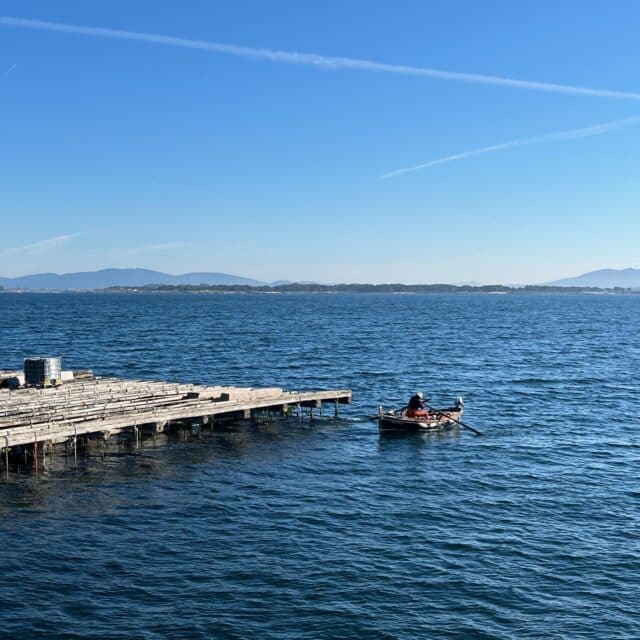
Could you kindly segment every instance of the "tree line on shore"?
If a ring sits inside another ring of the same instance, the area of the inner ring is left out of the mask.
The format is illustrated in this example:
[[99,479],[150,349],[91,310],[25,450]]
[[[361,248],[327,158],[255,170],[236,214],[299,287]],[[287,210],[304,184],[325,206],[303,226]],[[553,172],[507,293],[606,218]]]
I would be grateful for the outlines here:
[[112,287],[103,290],[109,292],[173,292],[196,293],[361,293],[492,293],[508,294],[529,293],[559,293],[563,294],[596,293],[631,293],[632,289],[617,287],[604,289],[596,287],[568,287],[545,285],[530,285],[519,287],[500,285],[477,285],[423,284],[342,284],[289,283],[280,285],[268,286],[233,285],[147,285],[139,287]]

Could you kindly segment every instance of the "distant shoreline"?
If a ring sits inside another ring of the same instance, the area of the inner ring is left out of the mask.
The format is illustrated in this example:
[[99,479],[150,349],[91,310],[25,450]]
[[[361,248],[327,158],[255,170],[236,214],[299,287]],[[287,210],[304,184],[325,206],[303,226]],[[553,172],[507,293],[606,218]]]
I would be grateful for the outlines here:
[[431,294],[474,294],[497,295],[521,294],[594,295],[626,295],[640,294],[640,290],[618,287],[611,288],[539,285],[531,285],[520,287],[511,287],[503,285],[484,285],[480,286],[464,285],[430,284],[411,285],[397,284],[343,284],[331,285],[309,284],[292,284],[269,286],[231,285],[206,285],[166,285],[118,286],[99,289],[62,289],[58,290],[32,289],[12,289],[0,288],[0,293],[99,293],[106,294],[139,293],[228,294],[272,295],[297,293],[304,294],[387,294],[408,295]]

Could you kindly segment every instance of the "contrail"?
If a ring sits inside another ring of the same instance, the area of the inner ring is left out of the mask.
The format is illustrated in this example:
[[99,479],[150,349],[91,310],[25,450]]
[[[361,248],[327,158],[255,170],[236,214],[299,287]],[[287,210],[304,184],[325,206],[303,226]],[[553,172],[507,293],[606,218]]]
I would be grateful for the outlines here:
[[171,250],[182,248],[186,248],[195,246],[191,243],[179,242],[166,242],[168,243],[151,244],[139,246],[124,250],[121,252],[127,255],[131,255],[148,252]]
[[479,155],[518,147],[556,142],[601,135],[614,130],[640,124],[640,116],[625,119],[617,120],[581,128],[546,134],[538,136],[520,139],[498,144],[474,149],[436,159],[417,165],[406,168],[395,170],[380,176],[381,180],[429,168],[438,165],[456,161]]
[[53,249],[58,248],[67,244],[76,238],[84,235],[88,232],[80,232],[76,233],[63,235],[50,238],[33,243],[25,245],[3,249],[0,249],[0,256],[7,256],[23,254],[41,254]]
[[640,93],[581,87],[577,86],[525,80],[473,73],[457,72],[420,67],[384,63],[363,59],[320,55],[242,46],[156,34],[107,28],[86,26],[5,16],[0,16],[0,26],[22,28],[135,41],[200,50],[271,62],[303,65],[335,70],[343,69],[435,78],[470,83],[502,86],[520,89],[576,95],[634,100],[640,100]]
[[17,65],[18,64],[12,64],[4,73],[5,76],[8,76],[12,71],[16,69]]

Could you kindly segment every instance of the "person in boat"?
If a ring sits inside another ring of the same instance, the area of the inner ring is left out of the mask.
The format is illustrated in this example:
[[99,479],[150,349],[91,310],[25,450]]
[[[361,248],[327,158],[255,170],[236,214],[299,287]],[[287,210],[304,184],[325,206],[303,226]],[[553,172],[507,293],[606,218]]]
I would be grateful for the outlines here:
[[408,404],[406,413],[407,417],[412,418],[424,418],[429,416],[429,412],[424,409],[425,403],[424,396],[422,392],[418,391],[411,397]]

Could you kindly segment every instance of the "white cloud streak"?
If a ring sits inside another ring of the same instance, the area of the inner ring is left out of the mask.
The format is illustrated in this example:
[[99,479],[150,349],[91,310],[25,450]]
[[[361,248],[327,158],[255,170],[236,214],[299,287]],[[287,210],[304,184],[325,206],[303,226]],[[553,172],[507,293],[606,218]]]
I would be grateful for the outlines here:
[[12,64],[4,73],[4,75],[7,76],[14,70],[16,69],[17,65],[18,64]]
[[194,245],[190,243],[180,242],[167,242],[169,243],[164,243],[144,245],[123,250],[121,253],[125,255],[132,255],[142,253],[158,251],[168,251],[185,248],[193,247]]
[[381,179],[387,179],[433,167],[439,165],[461,160],[480,155],[519,147],[551,143],[602,135],[612,131],[640,124],[640,117],[631,117],[581,128],[562,131],[526,138],[474,149],[432,160],[413,166],[392,171],[380,176]]
[[78,233],[63,235],[50,238],[33,243],[16,247],[0,249],[0,257],[5,257],[19,255],[36,255],[43,254],[47,252],[61,247],[69,243],[74,239],[81,236],[86,235],[86,231]]
[[582,87],[570,85],[516,79],[482,74],[448,71],[429,68],[383,63],[364,59],[330,56],[250,47],[149,33],[107,28],[86,26],[6,16],[0,16],[0,26],[133,41],[199,50],[245,58],[281,63],[310,66],[331,70],[351,70],[424,77],[469,83],[500,86],[519,89],[594,97],[640,100],[640,93]]

